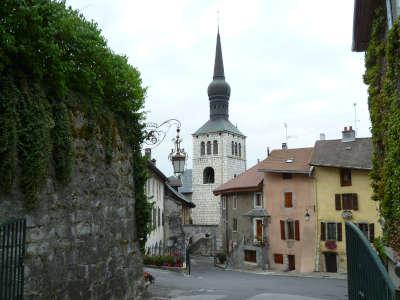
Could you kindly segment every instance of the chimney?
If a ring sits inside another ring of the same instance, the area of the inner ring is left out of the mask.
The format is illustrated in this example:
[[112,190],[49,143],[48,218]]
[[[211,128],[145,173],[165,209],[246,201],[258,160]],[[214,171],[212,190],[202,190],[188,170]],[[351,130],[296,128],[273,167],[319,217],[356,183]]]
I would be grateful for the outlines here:
[[270,149],[271,148],[267,147],[267,157],[271,156],[270,155]]
[[151,159],[151,162],[154,164],[152,165],[156,165],[156,159],[152,158],[154,159]]
[[288,148],[287,143],[282,143],[282,148],[283,150],[287,150]]
[[347,127],[344,127],[344,130],[342,132],[342,142],[348,142],[355,141],[356,137],[356,133],[355,130],[353,130],[352,126],[349,126],[348,130]]
[[320,139],[321,141],[326,140],[326,136],[325,133],[320,133]]
[[149,160],[151,160],[151,148],[145,148],[145,157]]
[[257,160],[257,164],[260,163],[260,159],[258,157]]

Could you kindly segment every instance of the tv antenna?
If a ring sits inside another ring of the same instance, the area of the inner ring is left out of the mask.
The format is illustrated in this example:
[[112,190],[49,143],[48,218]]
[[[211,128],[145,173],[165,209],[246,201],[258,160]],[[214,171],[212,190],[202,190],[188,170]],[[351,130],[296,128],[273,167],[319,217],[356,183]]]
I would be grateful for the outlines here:
[[357,119],[357,103],[355,102],[353,103],[354,111],[354,128],[357,134],[357,124],[360,120]]
[[288,139],[295,138],[298,136],[292,135],[288,135],[288,126],[286,122],[284,123],[285,133],[285,139],[286,143],[288,143]]

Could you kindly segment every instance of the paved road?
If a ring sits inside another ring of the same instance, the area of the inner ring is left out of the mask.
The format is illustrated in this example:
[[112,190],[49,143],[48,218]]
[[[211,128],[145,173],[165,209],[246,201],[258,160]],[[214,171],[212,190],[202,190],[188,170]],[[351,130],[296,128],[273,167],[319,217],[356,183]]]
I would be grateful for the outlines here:
[[169,271],[153,269],[147,269],[156,277],[156,282],[148,288],[148,299],[206,300],[216,300],[220,299],[239,300],[259,300],[263,299],[286,300],[310,300],[323,299],[342,300],[347,299],[347,281],[339,279],[317,278],[309,278],[267,275],[223,270],[214,267],[212,259],[201,257],[192,258],[192,272],[191,276],[186,276],[182,274]]

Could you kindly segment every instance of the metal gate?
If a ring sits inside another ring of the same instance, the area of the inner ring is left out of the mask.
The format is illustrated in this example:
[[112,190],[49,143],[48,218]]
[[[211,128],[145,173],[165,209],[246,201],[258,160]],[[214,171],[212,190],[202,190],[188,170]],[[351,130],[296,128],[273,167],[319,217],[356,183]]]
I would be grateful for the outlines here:
[[400,300],[398,295],[396,299],[396,291],[393,283],[379,258],[366,237],[356,225],[350,222],[346,222],[346,243],[347,261],[348,283],[348,295],[350,300],[360,299],[375,300]]
[[0,282],[0,300],[10,300],[23,299],[24,269],[24,264],[23,262],[25,251],[26,219],[20,219],[16,220],[10,221],[0,225]]

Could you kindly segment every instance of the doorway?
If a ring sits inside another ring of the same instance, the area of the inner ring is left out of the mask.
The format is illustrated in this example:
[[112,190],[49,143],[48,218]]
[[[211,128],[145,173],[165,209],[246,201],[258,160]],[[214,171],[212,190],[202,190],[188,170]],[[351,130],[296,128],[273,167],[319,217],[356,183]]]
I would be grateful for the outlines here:
[[256,242],[260,242],[263,241],[263,223],[262,219],[255,219],[255,240]]
[[288,270],[290,271],[295,270],[295,255],[288,255]]
[[325,260],[326,272],[337,272],[337,253],[333,252],[326,252],[324,253],[325,257]]

